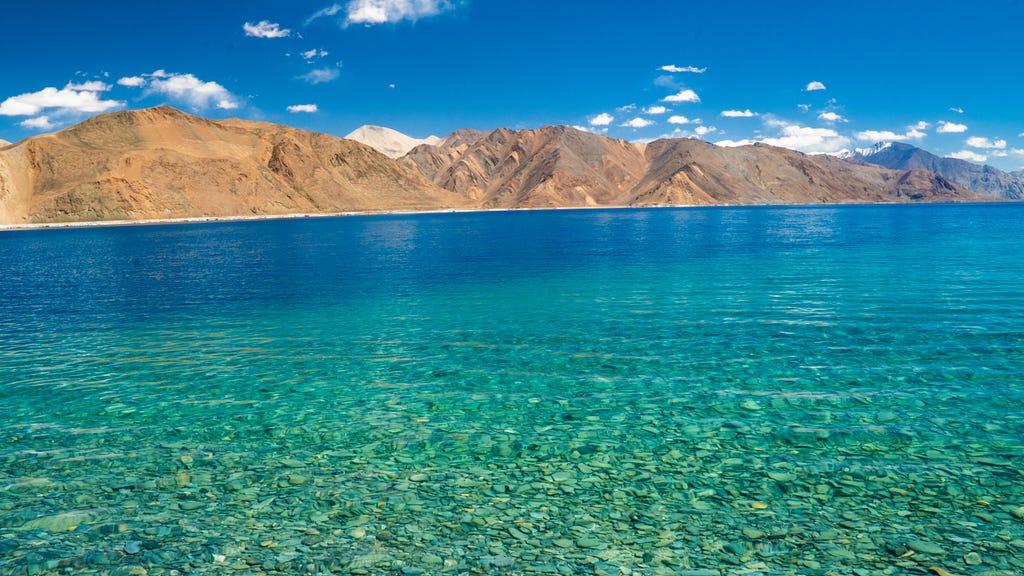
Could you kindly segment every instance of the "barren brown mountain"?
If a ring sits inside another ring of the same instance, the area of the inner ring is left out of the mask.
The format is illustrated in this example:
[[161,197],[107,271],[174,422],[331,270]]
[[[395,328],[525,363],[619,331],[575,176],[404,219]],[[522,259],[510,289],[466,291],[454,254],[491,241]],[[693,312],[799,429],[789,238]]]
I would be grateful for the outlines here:
[[632,187],[644,174],[646,163],[640,148],[629,143],[561,126],[547,126],[534,130],[515,131],[499,129],[479,138],[447,138],[439,146],[418,146],[405,159],[408,164],[418,168],[438,185],[479,203],[483,208],[507,208],[621,205]]
[[930,172],[890,170],[872,166],[855,166],[827,156],[813,156],[762,144],[725,149],[696,139],[664,139],[642,146],[565,127],[545,127],[535,130],[512,131],[503,129],[453,145],[446,141],[434,146],[418,146],[401,160],[438,184],[486,207],[517,208],[611,205],[628,206],[898,202],[925,201],[975,201],[987,199]]
[[57,133],[31,138],[0,152],[0,223],[14,224],[52,222],[272,215],[358,211],[423,210],[468,207],[468,203],[460,196],[437,187],[420,175],[365,145],[352,141],[272,124],[238,120],[210,121],[167,107],[104,114]]
[[167,107],[104,114],[57,133],[34,137],[0,150],[0,224],[243,216],[443,209],[742,204],[968,201],[988,200],[926,170],[898,171],[763,145],[723,148],[695,139],[665,139],[642,146],[565,127],[545,127],[534,130],[457,131],[434,145],[420,145],[396,161],[358,142],[271,124],[239,120],[210,121]]
[[864,203],[926,201],[975,201],[983,198],[933,173],[922,171],[908,172],[853,165],[828,156],[810,156],[783,148],[759,144],[730,148],[720,147],[696,139],[668,139],[651,142],[645,148],[648,170],[642,181],[637,184],[628,203],[633,206],[683,204],[704,205],[729,204]]

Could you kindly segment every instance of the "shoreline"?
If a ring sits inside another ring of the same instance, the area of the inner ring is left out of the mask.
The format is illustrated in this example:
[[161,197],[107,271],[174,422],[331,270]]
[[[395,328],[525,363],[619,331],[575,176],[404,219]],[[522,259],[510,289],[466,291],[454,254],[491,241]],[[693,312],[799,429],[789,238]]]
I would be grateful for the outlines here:
[[679,205],[631,206],[626,205],[505,208],[499,208],[411,210],[348,211],[325,213],[274,214],[247,216],[206,216],[129,220],[111,220],[56,222],[24,224],[0,224],[0,233],[5,232],[64,229],[117,227],[240,222],[318,218],[382,216],[402,216],[426,214],[465,214],[499,212],[615,210],[675,209],[720,208],[754,208],[761,207],[792,208],[872,206],[886,206],[905,205],[909,206],[994,204],[1015,203],[1011,201],[995,202],[918,202],[911,203],[899,202],[794,204],[748,204]]

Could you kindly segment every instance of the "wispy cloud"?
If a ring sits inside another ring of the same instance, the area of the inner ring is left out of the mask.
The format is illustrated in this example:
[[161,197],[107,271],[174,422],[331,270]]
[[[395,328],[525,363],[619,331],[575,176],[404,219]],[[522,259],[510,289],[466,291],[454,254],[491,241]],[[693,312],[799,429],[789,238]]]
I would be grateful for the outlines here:
[[323,68],[315,69],[305,74],[298,76],[298,78],[311,84],[319,84],[331,82],[340,76],[340,70],[336,68]]
[[71,90],[99,92],[109,91],[112,87],[112,86],[101,81],[88,81],[81,83],[68,83],[65,88]]
[[948,122],[946,121],[940,121],[936,130],[937,133],[962,133],[968,131],[968,126],[964,124]]
[[957,107],[950,107],[949,110],[956,113],[961,114],[965,113],[964,112],[963,108]]
[[987,156],[968,150],[964,150],[947,155],[949,156],[947,157],[981,163],[987,161]]
[[749,109],[744,110],[725,110],[720,113],[721,117],[736,118],[747,118],[754,117],[758,115],[757,113],[753,112]]
[[413,21],[437,15],[455,9],[467,0],[350,0],[343,6],[339,4],[333,4],[314,13],[306,22],[308,24],[322,17],[332,17],[344,11],[344,18],[340,21],[343,26],[354,24],[374,25],[407,21]]
[[640,117],[636,117],[632,119],[627,121],[620,125],[622,127],[629,127],[635,129],[649,127],[655,123],[651,120]]
[[827,111],[819,114],[817,119],[827,122],[835,123],[836,122],[848,122],[842,115],[832,111]]
[[247,22],[242,25],[246,36],[260,38],[279,38],[288,37],[292,32],[288,29],[282,29],[279,24],[270,22],[265,19],[257,23],[253,23]]
[[701,74],[705,72],[707,68],[700,68],[692,66],[681,67],[674,65],[668,65],[662,66],[658,69],[660,70],[672,73],[692,73]]
[[103,112],[123,106],[124,102],[102,99],[100,93],[109,90],[110,86],[99,82],[90,82],[83,84],[69,84],[63,88],[47,87],[39,91],[10,97],[0,103],[0,116],[34,116],[45,110],[51,110],[60,114],[91,113]]
[[287,107],[287,111],[291,113],[315,113],[319,111],[317,104],[300,104],[296,105],[292,105]]
[[602,113],[592,118],[588,121],[591,126],[607,126],[611,124],[614,120],[613,116],[607,113]]
[[316,20],[323,17],[329,17],[337,15],[344,8],[339,4],[333,4],[316,12],[304,21],[307,26]]
[[663,98],[661,101],[673,103],[700,103],[700,98],[692,89],[684,89],[677,93]]
[[826,90],[826,86],[822,82],[818,81],[811,81],[805,86],[805,91],[819,91]]
[[1007,145],[1007,141],[1002,139],[993,140],[983,137],[971,137],[966,140],[967,145],[974,148],[987,149],[1005,149]]

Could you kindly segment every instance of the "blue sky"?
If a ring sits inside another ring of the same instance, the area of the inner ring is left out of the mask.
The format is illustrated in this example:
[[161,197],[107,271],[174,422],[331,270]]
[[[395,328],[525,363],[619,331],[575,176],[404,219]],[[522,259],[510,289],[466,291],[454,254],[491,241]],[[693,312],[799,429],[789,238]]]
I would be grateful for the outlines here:
[[692,137],[728,144],[762,141],[813,153],[868,146],[878,140],[901,140],[933,151],[1011,170],[1024,168],[1024,44],[1021,40],[1024,1],[994,0],[970,3],[935,0],[835,2],[781,0],[769,2],[660,0],[611,1],[503,0],[179,1],[171,3],[61,0],[8,5],[0,22],[0,138],[11,141],[65,127],[97,113],[166,103],[209,118],[238,117],[282,123],[341,136],[362,124],[385,125],[416,137],[446,134],[458,128],[532,128],[547,124],[566,124],[629,140],[650,140],[665,136]]

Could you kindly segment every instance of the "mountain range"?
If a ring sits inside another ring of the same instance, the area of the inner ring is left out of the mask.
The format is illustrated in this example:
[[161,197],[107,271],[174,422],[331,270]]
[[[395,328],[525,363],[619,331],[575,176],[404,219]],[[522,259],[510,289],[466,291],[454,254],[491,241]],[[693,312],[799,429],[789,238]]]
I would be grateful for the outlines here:
[[0,224],[254,216],[359,212],[619,206],[970,201],[994,199],[935,171],[916,167],[892,169],[870,163],[871,155],[846,159],[810,155],[762,144],[725,149],[696,139],[666,139],[644,144],[635,144],[562,126],[547,126],[532,130],[459,130],[442,139],[415,140],[389,129],[365,127],[350,135],[372,144],[257,121],[203,119],[166,106],[105,114],[58,132],[33,137],[0,149]]
[[983,166],[959,159],[939,157],[915,146],[897,142],[883,142],[867,149],[859,149],[849,154],[844,155],[844,159],[855,162],[861,162],[898,170],[924,169],[935,173],[980,194],[1011,200],[1019,200],[1024,198],[1024,171],[1008,173],[987,165]]

